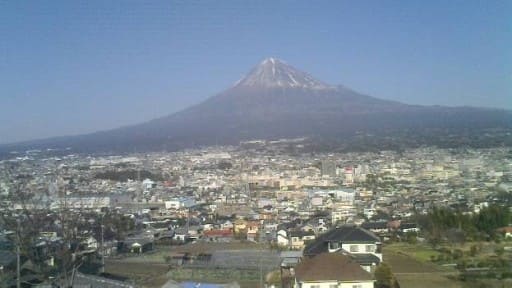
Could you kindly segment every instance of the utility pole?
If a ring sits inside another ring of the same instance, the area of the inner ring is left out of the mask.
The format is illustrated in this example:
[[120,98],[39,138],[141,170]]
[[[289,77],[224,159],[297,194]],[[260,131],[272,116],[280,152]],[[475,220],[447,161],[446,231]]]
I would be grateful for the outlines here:
[[20,219],[16,219],[17,224],[16,235],[17,243],[16,247],[17,261],[17,272],[16,270],[17,275],[16,282],[16,286],[17,288],[21,288],[20,268],[20,244],[21,246],[20,240],[21,242],[20,235]]
[[101,218],[101,239],[100,246],[102,266],[101,271],[103,274],[105,271],[104,248],[104,216],[102,213]]
[[137,190],[137,209],[137,214],[141,213],[141,209],[142,193],[143,193],[142,189],[142,185],[140,175],[141,174],[140,167],[139,168],[137,171],[137,185],[139,186]]
[[263,285],[263,268],[262,257],[263,251],[261,251],[260,256],[259,266],[260,270],[260,288],[261,288],[265,287]]
[[188,235],[190,228],[190,215],[191,211],[190,207],[187,207],[187,215],[186,230],[186,235]]

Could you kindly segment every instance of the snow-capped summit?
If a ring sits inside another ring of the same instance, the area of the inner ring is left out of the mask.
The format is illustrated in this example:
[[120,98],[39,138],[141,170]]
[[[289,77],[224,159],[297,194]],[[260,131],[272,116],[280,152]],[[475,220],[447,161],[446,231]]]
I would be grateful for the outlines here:
[[295,68],[276,58],[267,58],[249,72],[250,73],[234,85],[238,87],[270,87],[293,88],[324,89],[334,88],[332,86],[328,85],[314,78],[310,75]]

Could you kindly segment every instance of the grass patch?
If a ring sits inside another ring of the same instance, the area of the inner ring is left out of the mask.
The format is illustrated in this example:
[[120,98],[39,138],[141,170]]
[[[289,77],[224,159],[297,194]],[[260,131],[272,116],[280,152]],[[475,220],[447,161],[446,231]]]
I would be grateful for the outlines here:
[[255,287],[259,286],[261,276],[259,271],[254,270],[234,269],[217,269],[187,268],[176,268],[168,271],[166,275],[169,279],[172,279],[178,282],[185,281],[219,283],[235,282],[235,281],[244,287]]
[[444,268],[430,261],[430,256],[440,254],[427,246],[419,244],[415,245],[404,243],[394,243],[383,247],[383,261],[388,263],[391,267],[393,273],[397,279],[401,287],[415,288],[430,287],[461,288],[462,284],[458,281],[454,279],[457,274],[455,271]]
[[458,281],[452,280],[445,276],[434,273],[433,274],[423,273],[418,274],[401,274],[395,275],[399,283],[401,288],[419,288],[432,287],[455,288],[460,288],[464,287],[462,283]]
[[432,257],[436,258],[440,253],[436,251],[429,246],[421,244],[414,245],[406,243],[395,243],[384,246],[384,249],[390,252],[406,255],[411,257],[419,261],[424,262],[431,262]]
[[152,263],[132,263],[116,261],[110,261],[106,260],[105,272],[115,275],[126,277],[130,279],[135,283],[137,287],[161,287],[168,279],[164,276],[168,270],[168,266],[160,264]]

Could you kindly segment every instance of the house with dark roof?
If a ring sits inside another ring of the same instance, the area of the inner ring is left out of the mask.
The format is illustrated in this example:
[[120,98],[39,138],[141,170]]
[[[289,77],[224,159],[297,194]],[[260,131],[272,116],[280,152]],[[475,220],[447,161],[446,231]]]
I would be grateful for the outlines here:
[[321,288],[326,287],[349,288],[374,288],[374,280],[372,274],[361,268],[361,266],[350,257],[339,253],[323,253],[310,258],[307,258],[297,265],[295,269],[295,283],[294,287],[299,288]]
[[375,266],[379,264],[382,260],[381,243],[380,238],[373,233],[363,228],[352,225],[344,225],[330,230],[327,232],[319,236],[305,247],[303,253],[304,257],[312,257],[324,253],[335,253],[348,255],[357,262],[367,271],[372,271]]
[[280,263],[281,268],[294,268],[297,264],[301,262],[302,258],[302,251],[281,251],[280,253],[281,265]]
[[154,249],[154,239],[150,237],[136,236],[132,236],[134,237],[128,237],[125,239],[117,243],[117,251],[122,252],[139,253],[143,253]]
[[388,222],[386,221],[380,221],[376,222],[366,222],[362,224],[361,223],[361,227],[374,233],[378,235],[383,235],[387,233],[388,231]]

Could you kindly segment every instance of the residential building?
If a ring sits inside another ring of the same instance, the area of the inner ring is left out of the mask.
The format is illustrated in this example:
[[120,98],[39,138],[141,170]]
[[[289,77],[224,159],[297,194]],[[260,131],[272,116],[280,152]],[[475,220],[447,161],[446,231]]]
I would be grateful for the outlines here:
[[374,280],[372,274],[362,269],[359,264],[346,255],[338,253],[323,253],[311,258],[307,258],[297,265],[295,269],[295,283],[294,287],[299,288],[374,288]]
[[366,271],[373,271],[376,266],[382,261],[381,243],[379,237],[367,230],[353,225],[345,225],[333,229],[321,235],[314,241],[307,245],[304,249],[303,254],[307,257],[312,257],[324,253],[334,253],[352,255],[350,256],[362,266]]

